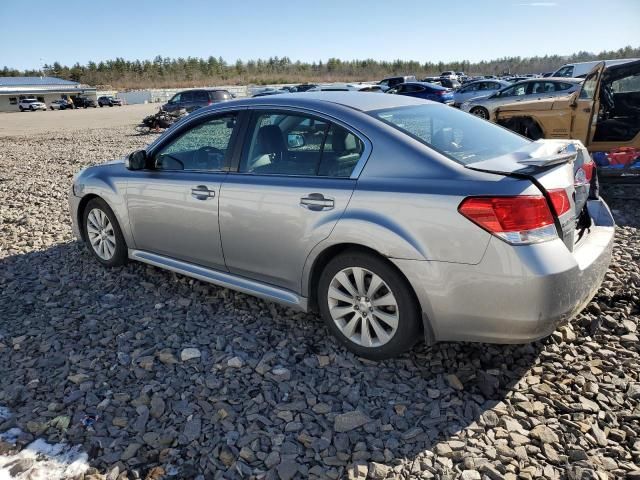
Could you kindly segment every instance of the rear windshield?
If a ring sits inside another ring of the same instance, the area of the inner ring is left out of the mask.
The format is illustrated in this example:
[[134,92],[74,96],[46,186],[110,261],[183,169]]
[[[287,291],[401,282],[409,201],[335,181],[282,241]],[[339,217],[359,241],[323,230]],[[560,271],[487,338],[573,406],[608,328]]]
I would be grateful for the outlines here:
[[392,108],[368,112],[375,117],[454,160],[462,164],[469,164],[510,153],[528,144],[529,140],[501,127],[479,118],[451,107],[436,105],[417,105]]

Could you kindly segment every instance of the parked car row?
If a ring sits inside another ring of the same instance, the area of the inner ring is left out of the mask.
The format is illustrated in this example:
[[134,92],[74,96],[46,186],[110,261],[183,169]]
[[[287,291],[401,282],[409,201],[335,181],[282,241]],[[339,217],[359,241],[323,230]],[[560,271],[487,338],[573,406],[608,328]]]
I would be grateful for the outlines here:
[[62,110],[84,108],[96,108],[110,103],[107,102],[114,102],[109,106],[116,105],[122,105],[122,100],[111,97],[100,97],[97,101],[89,97],[77,96],[72,98],[61,98],[50,101],[48,105],[44,102],[40,101],[35,98],[24,98],[19,100],[18,107],[21,112],[27,111],[48,110]]

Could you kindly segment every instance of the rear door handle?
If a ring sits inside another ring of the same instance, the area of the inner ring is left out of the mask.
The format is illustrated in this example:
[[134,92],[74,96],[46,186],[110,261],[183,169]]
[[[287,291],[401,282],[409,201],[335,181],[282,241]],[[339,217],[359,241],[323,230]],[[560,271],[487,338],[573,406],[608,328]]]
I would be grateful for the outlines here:
[[192,196],[199,200],[206,200],[210,198],[215,198],[215,191],[208,189],[208,187],[204,185],[199,185],[192,188],[191,193]]
[[330,210],[334,208],[334,201],[332,198],[324,197],[324,195],[320,193],[312,193],[300,199],[300,205],[303,207],[313,211],[319,211]]

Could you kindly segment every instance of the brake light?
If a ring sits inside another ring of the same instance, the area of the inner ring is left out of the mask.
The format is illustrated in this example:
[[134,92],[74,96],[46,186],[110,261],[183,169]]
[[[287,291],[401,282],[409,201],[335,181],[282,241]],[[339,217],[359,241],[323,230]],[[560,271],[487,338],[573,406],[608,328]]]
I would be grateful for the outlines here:
[[559,189],[555,190],[549,190],[549,195],[556,214],[558,217],[562,215],[570,210],[570,204],[568,196],[564,189]]
[[575,175],[574,180],[575,185],[585,185],[590,183],[595,169],[595,165],[592,161],[588,163],[585,163],[577,170]]
[[464,200],[457,209],[461,214],[490,233],[511,244],[518,245],[536,243],[551,240],[557,238],[557,234],[552,213],[546,200],[543,196],[470,197]]

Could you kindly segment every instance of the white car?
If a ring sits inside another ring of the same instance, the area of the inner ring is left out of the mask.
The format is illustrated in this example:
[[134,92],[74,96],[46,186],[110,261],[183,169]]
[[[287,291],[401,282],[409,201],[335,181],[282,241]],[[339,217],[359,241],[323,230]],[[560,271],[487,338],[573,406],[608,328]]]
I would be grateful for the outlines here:
[[47,107],[45,103],[32,98],[21,99],[18,106],[20,111],[30,110],[31,111],[42,110],[46,111]]
[[458,76],[455,71],[444,71],[446,72],[442,72],[440,76],[440,79],[447,79],[454,80],[458,80]]

